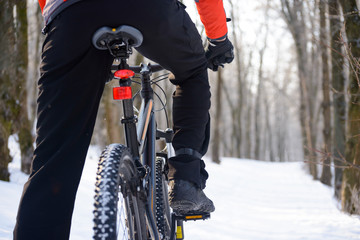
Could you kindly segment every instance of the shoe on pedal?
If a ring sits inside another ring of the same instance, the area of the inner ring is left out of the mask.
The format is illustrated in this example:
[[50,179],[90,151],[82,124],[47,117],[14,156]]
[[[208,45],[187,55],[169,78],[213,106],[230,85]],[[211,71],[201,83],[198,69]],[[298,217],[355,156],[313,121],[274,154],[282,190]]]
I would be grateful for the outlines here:
[[188,181],[177,179],[169,181],[169,202],[170,206],[176,214],[182,214],[180,215],[199,213],[209,213],[214,211],[215,207],[212,201],[207,197],[203,191],[194,184]]

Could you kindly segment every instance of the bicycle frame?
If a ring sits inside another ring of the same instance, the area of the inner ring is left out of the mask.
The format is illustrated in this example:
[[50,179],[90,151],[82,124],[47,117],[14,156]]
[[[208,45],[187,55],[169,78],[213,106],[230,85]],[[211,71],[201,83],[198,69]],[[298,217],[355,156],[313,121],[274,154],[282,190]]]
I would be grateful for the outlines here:
[[[126,145],[130,150],[135,161],[140,161],[142,165],[148,167],[146,179],[150,182],[147,194],[146,217],[151,226],[150,233],[153,239],[159,239],[159,233],[155,229],[157,230],[155,218],[155,170],[155,160],[156,156],[155,143],[157,137],[161,135],[167,140],[168,154],[172,155],[171,145],[172,131],[166,132],[161,132],[156,129],[156,125],[154,111],[154,93],[151,84],[150,74],[151,75],[150,67],[153,73],[162,69],[162,67],[158,65],[143,65],[140,67],[128,67],[128,69],[141,74],[141,93],[142,101],[138,119],[135,115],[133,107],[133,98],[123,100],[123,107],[124,117],[121,122],[124,124]],[[131,86],[131,80],[129,79],[120,79],[120,86]],[[147,184],[145,178],[143,185]]]
[[[104,27],[99,28],[94,34],[92,39],[94,47],[100,50],[109,50],[110,53],[118,63],[111,68],[116,71],[114,76],[119,79],[120,88],[115,89],[115,93],[120,97],[116,98],[123,101],[123,118],[120,123],[124,124],[126,147],[117,144],[126,150],[128,158],[133,160],[138,172],[126,179],[126,195],[129,190],[131,197],[135,198],[141,202],[141,210],[143,210],[145,205],[145,213],[139,213],[136,202],[132,211],[131,216],[135,216],[136,226],[142,228],[136,237],[141,240],[148,236],[147,231],[143,238],[144,225],[147,225],[146,229],[150,232],[151,238],[157,240],[161,238],[159,231],[170,231],[170,240],[179,239],[183,239],[183,221],[191,220],[206,219],[210,217],[210,214],[206,214],[182,216],[171,213],[168,205],[165,207],[168,227],[164,230],[162,218],[160,222],[161,227],[158,230],[156,214],[162,214],[160,211],[156,212],[156,193],[162,192],[163,196],[167,194],[162,185],[157,188],[156,181],[160,177],[161,184],[165,184],[162,178],[164,174],[162,162],[157,160],[165,160],[175,155],[171,144],[173,132],[170,128],[163,131],[157,129],[154,112],[154,93],[150,77],[152,73],[159,71],[163,69],[160,65],[143,65],[136,67],[129,67],[127,60],[132,52],[132,47],[137,47],[141,45],[143,37],[140,31],[130,26],[122,25],[116,28]],[[141,74],[141,93],[142,101],[139,113],[139,117],[135,116],[133,101],[131,94],[131,77],[136,73]],[[167,157],[162,151],[156,154],[155,143],[158,138],[165,139],[167,147]],[[135,230],[130,227],[132,237]],[[145,219],[146,223],[144,223],[142,214],[145,214]],[[131,163],[132,172],[135,166]],[[167,232],[164,236],[169,237]],[[110,233],[113,228],[109,228]],[[114,159],[107,158],[109,161]],[[130,157],[129,150],[132,156]]]

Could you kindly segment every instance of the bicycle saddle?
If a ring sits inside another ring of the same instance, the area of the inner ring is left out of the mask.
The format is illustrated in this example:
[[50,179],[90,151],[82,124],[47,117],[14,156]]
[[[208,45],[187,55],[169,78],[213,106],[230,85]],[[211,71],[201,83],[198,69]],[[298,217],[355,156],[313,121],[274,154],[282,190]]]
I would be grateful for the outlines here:
[[95,32],[92,39],[92,42],[95,47],[100,50],[107,50],[109,46],[110,46],[115,43],[123,42],[129,46],[130,47],[138,47],[142,44],[143,38],[143,37],[140,31],[133,27],[125,25],[121,25],[120,27],[114,28],[106,27],[102,27]]

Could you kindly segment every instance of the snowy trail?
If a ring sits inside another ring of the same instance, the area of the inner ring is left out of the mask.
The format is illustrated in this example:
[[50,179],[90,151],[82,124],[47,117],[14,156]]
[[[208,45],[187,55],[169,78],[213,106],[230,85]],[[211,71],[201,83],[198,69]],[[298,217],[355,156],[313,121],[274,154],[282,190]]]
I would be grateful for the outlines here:
[[[210,178],[207,185],[206,194],[215,201],[216,210],[212,215],[210,220],[193,222],[185,222],[185,239],[192,240],[214,239],[219,240],[295,240],[299,239],[312,240],[347,240],[360,239],[360,217],[352,217],[342,213],[338,210],[336,201],[332,198],[332,189],[324,186],[318,182],[311,179],[302,169],[302,163],[269,163],[250,160],[244,160],[224,158],[221,165],[217,165],[207,162],[207,168],[210,173]],[[88,156],[77,197],[74,214],[70,240],[89,240],[92,236],[92,222],[93,186],[97,164],[97,157],[100,152],[97,148],[91,147]],[[18,173],[18,167],[16,161],[12,166],[13,178],[11,183],[0,182],[0,236],[0,240],[7,240],[12,239],[12,231],[15,221],[17,206],[22,189],[22,185],[26,177]]]
[[187,224],[188,235],[189,239],[213,239],[276,240],[304,239],[308,240],[331,239],[335,240],[342,239],[360,239],[360,219],[343,214],[337,209],[336,204],[332,197],[332,190],[318,182],[313,180],[303,171],[300,163],[268,163],[248,160],[224,159],[220,168],[213,164],[209,164],[210,178],[207,189],[208,195],[214,199],[217,208],[210,221],[199,224]]

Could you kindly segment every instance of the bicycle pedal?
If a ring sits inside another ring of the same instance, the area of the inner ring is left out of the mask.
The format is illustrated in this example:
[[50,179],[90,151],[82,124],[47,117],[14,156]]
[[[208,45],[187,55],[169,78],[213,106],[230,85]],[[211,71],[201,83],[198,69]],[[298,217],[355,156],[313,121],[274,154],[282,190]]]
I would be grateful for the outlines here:
[[176,214],[175,217],[178,220],[188,221],[190,220],[194,221],[201,220],[205,220],[210,218],[210,213],[204,213],[198,212],[200,213],[193,212],[195,213],[191,213],[179,215]]

